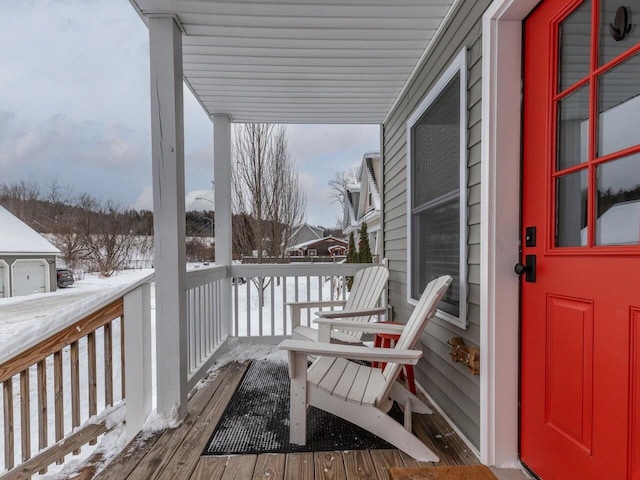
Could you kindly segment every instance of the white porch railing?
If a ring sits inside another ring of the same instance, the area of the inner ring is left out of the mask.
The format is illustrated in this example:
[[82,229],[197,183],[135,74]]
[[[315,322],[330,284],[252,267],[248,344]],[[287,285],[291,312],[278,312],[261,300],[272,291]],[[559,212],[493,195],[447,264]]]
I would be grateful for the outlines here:
[[[291,319],[286,304],[291,302],[346,299],[345,278],[372,264],[274,264],[217,266],[187,271],[187,322],[188,326],[187,353],[187,384],[190,390],[204,376],[219,354],[228,336],[241,337],[250,337],[254,340],[276,343],[291,332]],[[232,318],[223,318],[221,305],[226,301],[232,303]],[[302,314],[301,325],[310,325],[314,309],[305,309]],[[222,298],[223,285],[231,280],[231,299]]]
[[[277,265],[272,264],[252,265],[234,265],[230,267],[231,275],[235,279],[232,291],[233,313],[233,335],[237,337],[279,337],[291,334],[291,319],[287,303],[292,302],[335,300],[345,300],[347,295],[345,278],[372,264],[299,264]],[[301,319],[301,325],[311,325],[314,309],[305,309]],[[242,284],[238,279],[246,280]]]
[[[60,322],[57,327],[28,342],[18,350],[0,356],[0,383],[2,387],[0,423],[3,433],[0,443],[0,480],[28,478],[38,472],[44,473],[51,464],[63,462],[66,455],[79,453],[82,445],[95,443],[96,438],[126,419],[129,439],[139,430],[151,408],[151,376],[150,347],[150,306],[149,283],[154,279],[151,274],[131,284],[43,318],[43,325]],[[125,394],[127,407],[124,413]]]
[[222,288],[223,282],[228,281],[228,268],[224,266],[214,266],[187,272],[186,297],[188,333],[187,349],[188,369],[188,386],[191,390],[195,385],[205,374],[214,359],[219,348],[227,338],[229,329],[224,326],[231,320],[223,318],[221,305],[226,300],[222,298]]

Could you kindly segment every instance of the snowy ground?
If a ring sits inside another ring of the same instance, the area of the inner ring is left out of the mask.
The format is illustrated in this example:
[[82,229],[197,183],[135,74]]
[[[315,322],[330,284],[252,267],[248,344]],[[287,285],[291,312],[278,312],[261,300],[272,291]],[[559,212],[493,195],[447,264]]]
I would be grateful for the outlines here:
[[[34,338],[54,329],[66,319],[56,312],[81,311],[85,304],[97,298],[104,297],[149,274],[152,270],[139,270],[122,273],[110,278],[100,278],[95,275],[86,275],[71,287],[51,293],[4,299],[0,299],[0,358],[6,358]],[[331,284],[315,277],[308,279],[302,276],[296,284],[294,278],[289,278],[282,284],[275,283],[265,291],[263,310],[263,334],[283,334],[283,308],[285,301],[294,301],[296,288],[300,292],[298,300],[306,300],[308,292],[311,299],[329,299],[331,295]],[[68,456],[64,465],[51,467],[46,475],[32,477],[36,479],[69,479],[82,460],[95,451],[104,452],[106,460],[112,457],[125,446],[124,428],[120,425],[111,432],[101,438],[97,447],[85,446],[80,456]],[[242,285],[238,291],[239,335],[258,335],[260,323],[257,289],[250,281],[250,286]],[[234,347],[216,362],[214,370],[229,362],[270,357],[285,360],[284,355],[272,346],[254,346],[243,344]],[[63,350],[64,377],[65,432],[69,429],[71,414],[69,360],[70,351],[68,347]],[[103,338],[98,330],[97,335],[98,380],[98,412],[104,411],[104,368],[102,352]],[[14,382],[14,407],[15,413],[14,428],[16,435],[16,463],[20,457],[19,385],[16,378]],[[33,454],[37,452],[37,400],[31,399],[31,425]],[[144,430],[149,433],[167,427],[167,420],[152,414]],[[120,364],[114,361],[114,403],[120,402]],[[81,417],[84,421],[88,416],[87,395],[87,382],[81,382]],[[52,359],[48,358],[47,367],[49,380],[47,385],[49,403],[53,402]],[[114,324],[113,341],[114,353],[120,350],[119,321]],[[50,414],[49,423],[49,444],[54,443],[54,418]],[[155,337],[155,296],[152,287],[152,332]],[[36,374],[34,366],[30,374],[31,392],[36,392]],[[80,340],[80,358],[86,358],[86,339]],[[87,379],[87,365],[81,363],[80,376]],[[119,424],[122,411],[109,420]],[[4,471],[4,454],[0,458],[0,472]],[[0,436],[0,451],[4,451],[3,436]],[[0,395],[0,411],[4,407]],[[0,416],[0,426],[4,422]],[[49,411],[54,412],[51,404]],[[271,308],[272,294],[274,300]]]

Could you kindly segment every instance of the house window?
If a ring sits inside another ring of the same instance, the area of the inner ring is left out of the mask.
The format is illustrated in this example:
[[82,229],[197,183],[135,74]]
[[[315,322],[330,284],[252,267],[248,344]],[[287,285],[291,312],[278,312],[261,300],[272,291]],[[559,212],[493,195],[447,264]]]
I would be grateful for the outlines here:
[[441,275],[450,274],[455,278],[445,297],[439,305],[439,317],[444,319],[462,328],[466,328],[466,233],[467,227],[466,186],[466,50],[462,50],[407,121],[408,168],[408,250],[409,254],[408,273],[408,296],[411,303],[416,302],[428,282]]
[[317,250],[315,249],[309,249],[308,252],[308,256],[317,256]]

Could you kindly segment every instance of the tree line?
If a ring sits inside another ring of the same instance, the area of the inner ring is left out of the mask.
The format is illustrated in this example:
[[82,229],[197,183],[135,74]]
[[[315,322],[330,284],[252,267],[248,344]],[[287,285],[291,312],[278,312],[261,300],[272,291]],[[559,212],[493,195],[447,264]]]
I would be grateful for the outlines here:
[[151,256],[153,245],[153,216],[151,211],[145,210],[126,209],[112,200],[101,200],[87,193],[76,194],[71,187],[62,186],[53,181],[44,192],[38,185],[22,181],[17,183],[0,185],[0,204],[32,228],[42,234],[46,234],[51,242],[59,249],[67,267],[73,269],[80,269],[91,272],[98,272],[104,276],[110,276],[116,271],[126,268],[133,255]]

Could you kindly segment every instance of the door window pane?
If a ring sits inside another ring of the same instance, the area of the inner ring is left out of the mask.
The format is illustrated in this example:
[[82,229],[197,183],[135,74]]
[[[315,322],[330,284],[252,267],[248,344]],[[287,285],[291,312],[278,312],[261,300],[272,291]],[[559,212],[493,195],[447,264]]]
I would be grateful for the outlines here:
[[620,159],[598,166],[596,170],[597,186],[597,206],[596,245],[609,245],[640,244],[640,153],[631,156]]
[[588,151],[589,119],[589,86],[587,84],[575,92],[559,101],[558,106],[557,171],[562,170],[587,161]]
[[587,0],[564,20],[561,23],[559,27],[559,38],[558,75],[559,91],[562,91],[587,76],[590,66],[590,43],[591,21],[591,1]]
[[[600,18],[599,61],[599,65],[606,63],[640,42],[640,29],[637,24],[640,13],[640,6],[637,1],[605,0],[600,0]],[[620,6],[626,6],[629,20],[629,22],[634,21],[631,30],[621,41],[616,41],[610,33],[609,25],[615,22],[616,12]]]
[[556,247],[564,247],[583,246],[587,244],[587,170],[585,169],[580,171],[562,176],[557,179],[556,188]]
[[635,145],[640,144],[640,53],[600,76],[598,84],[599,90],[598,113],[598,155],[603,156]]

